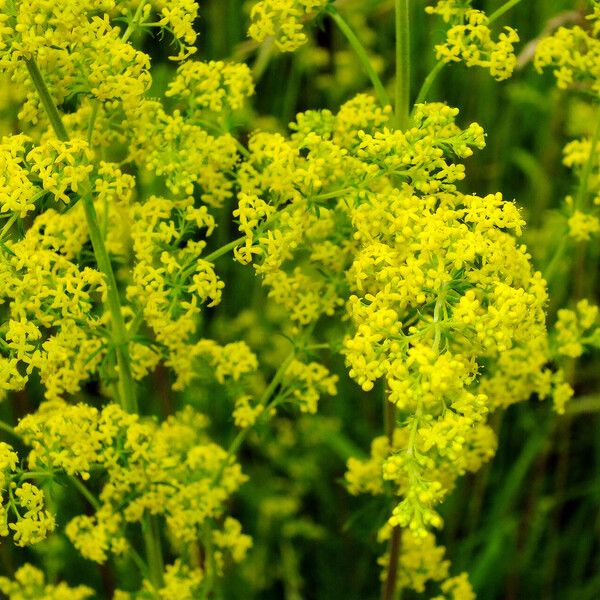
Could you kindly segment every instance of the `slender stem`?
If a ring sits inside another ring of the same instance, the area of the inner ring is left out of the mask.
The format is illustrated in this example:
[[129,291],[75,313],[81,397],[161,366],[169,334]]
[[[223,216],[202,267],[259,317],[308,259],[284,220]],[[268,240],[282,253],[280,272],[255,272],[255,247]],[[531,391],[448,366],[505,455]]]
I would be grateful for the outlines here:
[[397,525],[393,527],[389,545],[389,556],[390,554],[388,569],[386,579],[383,590],[382,600],[394,600],[397,596],[397,579],[399,559],[401,544],[401,527]]
[[337,25],[352,47],[356,54],[371,82],[375,90],[379,103],[383,106],[387,106],[391,104],[387,93],[379,77],[375,71],[364,47],[347,23],[332,5],[328,5],[326,10]]
[[219,248],[213,252],[202,258],[209,262],[212,262],[223,255],[234,249],[240,245],[246,240],[246,236],[242,236],[238,238]]
[[559,263],[567,247],[568,231],[565,231],[561,237],[560,235],[560,240],[550,260],[548,261],[547,266],[542,269],[544,277],[548,283],[551,283],[553,279]]
[[[597,153],[597,148],[600,142],[600,114],[599,114],[594,132],[590,144],[590,152],[582,171],[580,182],[574,199],[573,206],[574,211],[580,209],[585,203],[586,196],[588,193],[589,183]],[[560,238],[553,255],[543,270],[544,277],[550,283],[552,280],[559,262],[568,246],[569,235],[566,231]]]
[[99,106],[100,104],[98,100],[94,100],[92,103],[92,109],[88,126],[87,132],[87,136],[86,136],[88,144],[91,144],[94,130],[95,124],[99,110]]
[[[394,600],[397,596],[397,579],[400,549],[401,545],[401,527],[396,525],[392,529],[391,536],[388,544],[389,560],[384,585],[382,589],[382,600]],[[384,428],[390,447],[393,447],[394,432],[396,424],[396,407],[387,399],[385,383],[383,389],[384,415]]]
[[16,433],[16,432],[12,426],[7,423],[3,421],[0,421],[0,430],[1,430],[16,438],[20,439],[20,435]]
[[270,61],[273,54],[274,38],[270,37],[261,44],[260,48],[255,61],[251,68],[254,81],[258,82],[264,73]]
[[[107,288],[107,303],[111,316],[113,340],[116,351],[119,376],[119,387],[121,404],[125,410],[131,413],[137,412],[137,402],[128,349],[128,337],[122,313],[118,289],[115,276],[99,225],[97,216],[93,201],[89,181],[83,188],[82,199],[89,234],[98,267],[105,277]],[[34,59],[27,59],[26,64],[30,75],[56,135],[62,141],[69,141],[69,137],[56,106],[52,99],[44,80]]]
[[57,108],[51,96],[40,71],[34,59],[30,59],[25,61],[29,73],[52,126],[58,139],[62,141],[69,141],[68,135]]
[[96,511],[100,510],[101,506],[100,502],[94,496],[81,481],[74,476],[68,476],[69,480],[72,484],[75,487],[94,509]]
[[137,7],[137,8],[122,37],[121,38],[121,42],[127,42],[129,38],[133,33],[139,24],[140,17],[143,9],[146,4],[145,2],[140,2]]
[[521,0],[508,0],[504,5],[499,8],[489,16],[489,20],[487,21],[491,24],[502,16],[502,15],[521,2]]
[[157,517],[154,515],[147,514],[143,516],[142,525],[142,529],[149,570],[150,580],[155,589],[158,590],[162,588],[164,584],[163,576],[164,568]]
[[0,232],[0,242],[4,241],[6,235],[12,226],[16,221],[18,217],[18,213],[13,213],[4,225],[1,231]]
[[415,101],[415,105],[423,103],[427,98],[433,84],[446,65],[446,63],[440,61],[436,63],[425,79]]
[[410,31],[409,0],[395,0],[395,30],[396,34],[395,51],[396,66],[395,89],[395,116],[397,127],[401,129],[407,129],[409,124],[410,98]]
[[[263,415],[268,414],[268,403],[275,390],[282,380],[288,368],[295,356],[295,351],[292,351],[278,369],[270,383],[259,400],[258,405],[264,407]],[[213,485],[216,485],[220,480],[231,458],[237,451],[249,433],[252,428],[248,427],[238,432],[228,449],[227,454],[220,469],[213,480]]]
[[119,380],[119,389],[122,406],[128,412],[137,413],[137,401],[129,354],[129,344],[127,331],[122,314],[120,300],[116,280],[100,229],[96,212],[90,192],[83,195],[82,200],[90,237],[99,269],[104,273],[107,283],[107,301],[112,323],[113,342],[116,351]]
[[208,527],[204,527],[203,535],[201,539],[205,549],[207,566],[206,571],[206,585],[204,588],[203,598],[207,598],[214,594],[216,586],[216,565],[213,541],[212,538],[212,533]]
[[[395,0],[396,62],[395,95],[395,116],[396,124],[399,129],[407,129],[410,121],[410,33],[409,0]],[[401,527],[396,525],[392,530],[389,545],[389,561],[385,580],[382,592],[382,600],[394,600],[397,596],[397,581],[399,558],[401,543]],[[387,403],[384,410],[386,431],[391,449],[393,442],[395,423],[395,407],[387,400],[384,385],[384,402]]]

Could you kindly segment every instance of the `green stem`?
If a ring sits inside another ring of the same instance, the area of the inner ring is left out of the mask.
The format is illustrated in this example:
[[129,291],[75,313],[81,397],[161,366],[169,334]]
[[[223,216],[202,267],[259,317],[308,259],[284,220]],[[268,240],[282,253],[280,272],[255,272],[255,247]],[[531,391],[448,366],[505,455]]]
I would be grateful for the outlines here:
[[558,265],[567,247],[567,240],[569,236],[568,231],[565,231],[561,237],[559,242],[553,255],[547,264],[547,266],[542,269],[542,273],[548,284],[552,283]]
[[136,10],[123,35],[120,40],[123,42],[127,42],[129,38],[133,33],[135,31],[136,27],[140,25],[139,21],[143,9],[146,4],[145,2],[140,2],[138,5]]
[[26,66],[52,126],[58,139],[62,141],[69,141],[68,135],[57,108],[51,96],[40,71],[34,59],[30,59],[25,61]]
[[[98,267],[105,277],[107,288],[107,303],[111,316],[113,342],[116,351],[119,376],[119,387],[121,404],[125,410],[131,413],[137,412],[137,402],[128,349],[128,337],[122,313],[117,284],[110,260],[100,229],[97,216],[93,202],[89,181],[82,192],[82,201],[89,233]],[[56,135],[62,141],[69,142],[69,137],[56,106],[34,59],[25,60],[27,68]]]
[[273,52],[274,38],[270,37],[261,44],[260,48],[255,61],[252,67],[252,75],[255,83],[259,81],[264,73],[271,59]]
[[15,223],[18,217],[18,213],[13,213],[5,224],[0,232],[0,242],[3,242],[7,233],[8,233],[13,224]]
[[217,582],[216,579],[217,574],[216,569],[216,564],[211,530],[207,527],[204,527],[202,539],[206,555],[206,585],[204,588],[203,598],[208,598],[215,590]]
[[68,476],[69,480],[72,484],[75,487],[94,509],[95,511],[99,511],[101,507],[100,503],[81,481],[74,476]]
[[[580,209],[585,203],[586,196],[588,193],[589,183],[597,153],[597,148],[600,141],[600,113],[591,139],[590,152],[583,169],[579,185],[573,203],[573,211]],[[569,233],[567,230],[560,238],[553,255],[547,265],[542,271],[548,283],[551,283],[560,260],[568,247]]]
[[[281,382],[288,368],[295,356],[295,351],[292,351],[290,354],[280,366],[274,376],[269,385],[259,400],[258,405],[264,408],[262,415],[268,414],[269,410],[267,405],[276,388]],[[231,458],[237,451],[251,430],[251,427],[247,427],[238,432],[228,449],[227,454],[220,469],[217,473],[213,480],[213,486],[219,482],[225,469],[228,465]]]
[[420,90],[415,101],[415,105],[425,102],[433,84],[438,76],[447,64],[443,62],[437,62],[436,64],[426,77]]
[[0,421],[0,430],[1,430],[16,438],[20,439],[21,435],[17,434],[13,427],[7,423],[3,421]]
[[247,236],[243,236],[238,238],[219,248],[213,252],[202,258],[210,263],[242,244],[245,240]]
[[127,331],[122,314],[120,300],[116,280],[100,229],[96,212],[90,192],[83,195],[82,200],[90,237],[99,269],[105,276],[107,284],[107,301],[112,323],[113,343],[116,351],[119,380],[119,389],[122,406],[128,413],[137,413],[137,401],[129,354],[129,344]]
[[90,116],[90,120],[88,126],[87,132],[87,136],[86,136],[88,144],[92,143],[93,132],[94,130],[95,124],[99,110],[99,101],[95,99],[92,103],[92,110]]
[[489,16],[489,21],[488,19],[489,25],[498,19],[502,16],[502,15],[521,2],[521,0],[510,0],[499,8]]
[[364,47],[345,20],[341,16],[337,10],[332,5],[328,5],[326,10],[348,41],[355,52],[374,88],[379,102],[384,107],[391,104],[387,93],[379,77],[375,71]]
[[147,514],[143,517],[142,524],[142,529],[147,559],[149,570],[150,580],[156,591],[160,590],[164,585],[164,581],[163,577],[164,567],[157,517],[154,515]]
[[382,595],[382,600],[395,600],[402,591],[397,589],[397,579],[399,559],[401,544],[401,527],[397,525],[393,527],[389,545],[389,556],[390,554],[388,569]]
[[409,122],[410,100],[410,31],[409,0],[395,0],[395,30],[396,34],[395,49],[396,68],[395,87],[395,116],[397,127],[403,130],[408,128]]
[[[392,528],[391,536],[388,544],[389,560],[384,585],[382,589],[382,600],[393,600],[398,597],[399,590],[397,590],[397,579],[400,549],[401,545],[401,527],[397,525]],[[386,387],[384,383],[383,387],[384,417],[384,428],[390,447],[393,447],[394,432],[396,424],[396,407],[388,399],[386,395]]]

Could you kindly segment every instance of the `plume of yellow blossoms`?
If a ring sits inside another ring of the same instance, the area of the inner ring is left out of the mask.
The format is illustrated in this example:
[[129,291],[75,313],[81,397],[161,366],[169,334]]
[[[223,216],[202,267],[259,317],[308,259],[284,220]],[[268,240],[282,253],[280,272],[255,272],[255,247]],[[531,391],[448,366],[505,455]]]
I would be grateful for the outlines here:
[[[456,477],[477,469],[495,453],[495,436],[486,423],[488,412],[531,397],[556,395],[556,408],[562,411],[568,386],[547,366],[553,356],[545,326],[546,286],[541,274],[533,269],[526,247],[517,240],[525,224],[517,207],[497,194],[480,197],[459,192],[455,184],[465,177],[465,169],[455,158],[467,158],[484,144],[484,133],[476,123],[463,130],[454,123],[459,111],[438,103],[416,106],[409,130],[392,130],[389,111],[377,107],[370,97],[359,96],[342,106],[338,113],[310,111],[298,116],[289,139],[279,134],[258,133],[249,141],[249,157],[240,165],[238,207],[234,213],[245,239],[235,254],[242,263],[253,262],[271,296],[284,307],[299,327],[344,310],[350,326],[342,348],[352,378],[368,392],[378,379],[384,379],[390,400],[402,415],[392,448],[383,437],[374,443],[374,457],[366,462],[350,460],[348,478],[350,491],[382,494],[388,482],[400,499],[389,525],[401,525],[417,537],[429,536],[428,529],[443,524],[435,508],[453,488]],[[446,586],[448,595],[463,588],[461,578]]]

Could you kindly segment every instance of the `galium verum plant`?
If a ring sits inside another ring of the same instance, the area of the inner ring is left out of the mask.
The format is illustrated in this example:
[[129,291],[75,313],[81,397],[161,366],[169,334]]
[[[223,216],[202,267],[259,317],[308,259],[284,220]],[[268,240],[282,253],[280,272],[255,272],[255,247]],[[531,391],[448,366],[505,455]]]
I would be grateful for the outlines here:
[[[484,67],[499,81],[512,75],[517,31],[492,29],[503,8],[488,17],[465,0],[443,0],[427,9],[448,24],[446,41],[436,47],[437,65],[410,107],[409,1],[395,2],[397,53],[394,104],[359,41],[332,1],[266,0],[252,4],[248,35],[271,52],[294,52],[307,42],[311,18],[331,18],[349,42],[374,87],[376,97],[361,92],[335,110],[308,110],[297,115],[286,133],[256,129],[245,138],[232,125],[255,91],[256,75],[245,63],[196,59],[196,2],[0,0],[0,74],[23,91],[16,132],[0,141],[0,268],[1,272],[0,395],[4,398],[42,384],[43,400],[6,431],[14,443],[0,442],[0,535],[23,547],[62,535],[88,562],[132,565],[137,575],[119,581],[114,598],[217,598],[226,571],[244,560],[253,543],[231,511],[233,499],[247,479],[236,454],[248,435],[283,409],[316,414],[321,396],[335,396],[339,379],[317,354],[327,350],[342,357],[349,377],[371,398],[382,390],[386,423],[366,459],[349,458],[345,479],[349,493],[389,496],[389,514],[377,537],[389,546],[381,560],[384,598],[393,598],[400,585],[422,592],[428,581],[438,582],[440,598],[474,598],[467,574],[453,575],[433,532],[443,524],[437,509],[462,474],[476,471],[495,454],[496,440],[488,415],[531,397],[552,397],[559,413],[573,392],[557,362],[558,355],[577,357],[597,339],[597,308],[582,300],[575,311],[562,310],[553,336],[546,331],[547,284],[520,238],[525,223],[517,205],[497,193],[482,196],[462,192],[466,160],[486,143],[479,124],[460,125],[458,109],[426,100],[432,81],[447,63]],[[288,353],[270,362],[245,339],[225,342],[210,335],[212,316],[228,291],[216,261],[232,252],[237,263],[251,265],[275,305]],[[536,67],[555,66],[561,87],[580,80],[597,94],[598,7],[594,4],[592,31],[562,30],[539,45]],[[582,184],[568,222],[572,237],[584,240],[598,229],[596,217],[580,212],[596,192],[595,139],[570,144],[565,160],[581,172]],[[25,564],[10,578],[0,578],[0,590],[11,598],[96,597],[91,587],[51,583],[37,567]],[[235,435],[228,446],[215,438],[210,419],[189,400],[203,384],[218,392],[214,402],[229,402]],[[154,415],[139,391],[157,371],[169,369],[179,408]],[[168,47],[173,66],[163,97],[154,97],[150,55],[139,49],[150,37]],[[82,497],[82,511],[65,510],[57,484]],[[240,237],[226,239],[230,222]]]

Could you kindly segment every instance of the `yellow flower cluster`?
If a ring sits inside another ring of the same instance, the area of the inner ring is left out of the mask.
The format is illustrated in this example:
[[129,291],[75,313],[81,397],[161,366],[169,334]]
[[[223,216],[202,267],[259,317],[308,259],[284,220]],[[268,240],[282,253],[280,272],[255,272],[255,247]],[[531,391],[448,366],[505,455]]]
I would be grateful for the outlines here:
[[456,62],[464,62],[467,67],[479,66],[489,70],[491,75],[499,81],[509,78],[512,74],[517,62],[513,46],[520,40],[517,33],[512,27],[505,27],[496,40],[493,39],[487,15],[481,11],[472,9],[470,0],[441,0],[435,6],[427,7],[426,11],[430,14],[439,14],[450,26],[445,43],[436,46],[437,58],[445,63]]
[[600,95],[600,41],[598,37],[600,33],[600,10],[598,6],[598,2],[594,2],[594,12],[587,17],[592,21],[592,29],[588,30],[577,25],[572,27],[560,27],[551,35],[541,40],[537,46],[534,63],[536,68],[540,73],[545,67],[551,67],[556,78],[558,87],[562,89],[586,87],[597,96]]
[[[126,523],[140,522],[145,514],[160,515],[170,530],[182,543],[197,540],[203,529],[221,516],[226,501],[246,479],[239,467],[223,449],[209,440],[205,432],[207,419],[189,407],[160,424],[125,412],[116,405],[110,404],[100,411],[85,404],[68,405],[63,402],[47,402],[35,413],[27,415],[19,424],[17,430],[31,448],[28,460],[29,466],[36,469],[59,470],[86,480],[92,469],[103,473],[103,486],[99,496],[100,506],[93,515],[80,515],[71,520],[66,529],[67,535],[84,557],[101,563],[107,560],[109,552],[122,553],[128,546],[123,533]],[[237,523],[226,519],[222,529],[214,529],[211,534],[221,549],[230,551],[235,559],[241,557],[251,542],[239,532]],[[20,506],[29,506],[38,495],[28,488],[19,497]],[[15,536],[25,528],[21,525]],[[33,507],[39,510],[39,502]]]
[[[570,215],[567,222],[570,236],[578,242],[589,241],[591,237],[600,233],[600,220],[598,216],[598,206],[600,206],[600,157],[598,151],[598,133],[595,138],[586,138],[573,140],[566,145],[563,151],[563,164],[572,169],[579,180],[579,185],[583,192],[582,196],[575,199],[571,196],[566,197],[566,208]],[[588,207],[588,197],[593,199],[592,206]],[[586,208],[585,212],[578,208]]]
[[26,164],[27,148],[29,141],[25,135],[16,135],[8,137],[4,137],[0,143],[0,214],[16,213],[21,219],[28,213],[35,209],[35,201],[43,195],[43,191],[30,180],[30,170]]
[[247,428],[253,425],[264,411],[264,407],[259,404],[252,405],[252,397],[248,395],[243,395],[235,400],[235,407],[232,414],[235,425],[241,428]]
[[269,37],[273,37],[279,50],[286,52],[293,52],[307,42],[307,37],[303,30],[304,21],[313,17],[327,4],[327,0],[260,0],[253,5],[250,14],[252,22],[248,32],[249,36],[258,42],[262,42]]
[[214,136],[184,117],[178,110],[174,111],[172,115],[166,113],[159,102],[154,100],[143,100],[135,110],[130,113],[128,122],[131,129],[131,144],[129,148],[129,159],[137,163],[151,173],[164,179],[166,185],[170,192],[177,197],[184,195],[191,196],[194,192],[194,187],[198,186],[201,200],[205,203],[214,206],[220,206],[231,194],[232,183],[228,175],[235,165],[238,157],[235,139],[229,134]]
[[89,162],[93,156],[85,140],[77,138],[69,142],[63,142],[52,139],[41,145],[34,147],[28,154],[26,158],[30,165],[31,175],[39,180],[42,188],[53,196],[58,201],[71,202],[66,192],[70,191],[76,194],[85,190],[80,189],[82,184],[87,182],[93,167]]
[[[449,573],[450,563],[445,557],[445,548],[436,544],[435,535],[428,533],[422,537],[416,536],[410,531],[404,531],[402,537],[402,543],[398,559],[398,585],[403,589],[410,589],[422,594],[432,582],[436,582],[444,595],[431,596],[433,600],[476,600],[466,572],[450,578]],[[378,562],[384,569],[380,575],[385,576],[390,561],[389,552],[379,558]],[[387,524],[379,532],[378,541],[382,542],[390,538],[391,527]]]
[[[592,3],[593,12],[586,17],[591,23],[591,27],[560,27],[551,35],[542,39],[537,46],[534,63],[537,70],[541,73],[546,67],[551,67],[559,88],[585,92],[593,100],[587,106],[593,124],[587,136],[569,142],[564,149],[563,163],[568,167],[573,169],[578,181],[577,191],[571,196],[567,196],[565,203],[565,211],[568,216],[566,225],[569,236],[576,242],[586,242],[600,232],[600,221],[597,208],[600,204],[600,162],[598,148],[600,144],[600,124],[597,102],[600,97],[600,9],[600,4],[595,0]],[[587,133],[589,125],[586,121],[583,130]]]
[[19,474],[18,457],[10,445],[0,441],[0,536],[7,536],[12,532],[14,543],[19,546],[24,546],[34,544],[45,539],[55,528],[55,519],[45,507],[45,499],[43,491],[36,486],[23,480],[27,478]]
[[132,327],[139,328],[143,320],[153,332],[153,339],[140,338],[140,344],[132,348],[137,358],[142,359],[135,377],[142,378],[163,356],[166,365],[174,369],[177,376],[173,389],[182,389],[193,379],[196,360],[203,357],[214,367],[216,379],[222,383],[227,376],[237,380],[242,374],[257,369],[256,358],[243,342],[222,347],[208,340],[196,340],[202,303],[212,307],[219,304],[224,284],[217,276],[212,263],[201,258],[207,242],[197,239],[201,235],[209,237],[215,229],[215,221],[205,205],[197,207],[192,196],[177,201],[154,196],[142,203],[134,205],[131,211],[133,248],[136,261],[127,294],[134,316],[131,321]]
[[461,573],[460,575],[450,578],[442,583],[440,587],[444,594],[443,596],[437,596],[432,600],[475,600],[476,596],[468,579],[467,573]]
[[172,564],[166,566],[164,574],[164,586],[157,590],[149,581],[144,580],[142,591],[135,593],[130,593],[119,590],[117,590],[113,596],[113,600],[144,600],[147,598],[157,598],[161,600],[169,600],[173,599],[182,600],[195,600],[201,593],[201,586],[204,579],[204,574],[202,570],[197,568],[191,568],[178,560]]
[[575,358],[583,355],[585,345],[600,346],[600,323],[598,317],[598,307],[590,304],[588,300],[583,299],[577,303],[576,310],[562,309],[558,311],[556,327],[556,340],[557,350],[560,355]]
[[192,118],[198,118],[204,110],[220,112],[226,109],[234,111],[242,108],[244,102],[254,91],[254,86],[250,70],[247,65],[240,63],[227,63],[220,61],[201,62],[197,61],[185,61],[179,66],[175,79],[170,83],[165,95],[169,97],[173,97],[184,103]]
[[174,60],[183,60],[196,52],[195,44],[197,36],[196,32],[194,28],[194,24],[198,16],[198,3],[194,0],[153,0],[153,2],[160,11],[160,18],[157,24],[171,33],[179,45],[179,53],[175,56],[169,57]]
[[284,382],[290,386],[290,390],[294,403],[303,412],[314,414],[317,410],[317,407],[320,396],[325,393],[332,396],[336,394],[336,385],[338,378],[336,375],[330,375],[326,367],[318,363],[314,362],[306,364],[298,360],[294,360],[285,371]]
[[584,213],[580,211],[576,211],[568,218],[569,234],[577,241],[589,241],[593,235],[600,233],[600,220],[596,216]]
[[0,52],[0,71],[8,73],[17,84],[29,91],[27,99],[20,112],[20,118],[35,123],[43,112],[35,94],[22,58],[35,59],[48,84],[55,102],[60,105],[75,93],[80,93],[104,102],[126,105],[133,104],[150,85],[149,58],[122,39],[120,27],[111,24],[109,15],[120,15],[113,0],[104,0],[100,2],[81,2],[73,0],[59,3],[43,0],[9,2],[5,0],[0,10],[6,17],[3,22],[2,45]]
[[85,600],[94,596],[93,590],[85,586],[70,587],[66,583],[62,582],[57,584],[46,583],[43,572],[29,564],[25,564],[16,571],[14,575],[14,580],[4,577],[0,577],[0,591],[5,595],[8,600]]
[[3,350],[0,396],[10,390],[21,389],[33,369],[37,369],[46,388],[46,396],[50,399],[78,391],[82,382],[95,372],[102,360],[106,345],[103,339],[103,320],[93,313],[105,292],[105,282],[100,273],[88,267],[81,268],[71,260],[86,240],[86,234],[72,214],[63,219],[52,210],[47,210],[35,219],[23,238],[10,244],[10,251],[0,254],[0,271],[2,275],[0,302],[7,305],[6,321],[0,328]]

